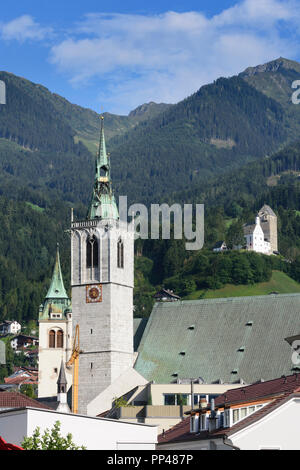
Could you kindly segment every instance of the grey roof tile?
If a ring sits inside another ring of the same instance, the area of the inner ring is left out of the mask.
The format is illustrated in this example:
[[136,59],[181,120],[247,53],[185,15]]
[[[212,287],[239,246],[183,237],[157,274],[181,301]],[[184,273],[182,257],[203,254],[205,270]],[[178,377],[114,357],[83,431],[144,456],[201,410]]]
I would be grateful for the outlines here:
[[[285,294],[278,295],[185,301],[155,304],[145,330],[138,350],[139,355],[135,365],[136,370],[147,379],[162,383],[168,383],[174,380],[173,374],[177,373],[179,377],[202,377],[208,384],[221,379],[226,383],[233,383],[242,378],[247,384],[262,379],[267,380],[292,373],[291,346],[283,339],[300,333],[300,294]],[[180,351],[185,351],[185,355],[180,355]],[[239,351],[242,345],[245,351]],[[188,329],[193,324],[195,329]],[[252,321],[252,326],[246,324]]]

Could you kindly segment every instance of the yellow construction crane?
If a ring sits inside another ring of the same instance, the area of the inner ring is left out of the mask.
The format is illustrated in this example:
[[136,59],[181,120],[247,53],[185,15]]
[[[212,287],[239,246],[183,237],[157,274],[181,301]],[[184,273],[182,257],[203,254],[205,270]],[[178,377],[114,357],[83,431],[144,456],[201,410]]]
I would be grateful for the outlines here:
[[76,414],[78,413],[78,382],[79,360],[80,348],[79,335],[79,326],[77,323],[75,330],[75,334],[72,351],[72,354],[69,360],[66,365],[67,367],[71,367],[73,364],[73,374],[72,395],[72,412]]

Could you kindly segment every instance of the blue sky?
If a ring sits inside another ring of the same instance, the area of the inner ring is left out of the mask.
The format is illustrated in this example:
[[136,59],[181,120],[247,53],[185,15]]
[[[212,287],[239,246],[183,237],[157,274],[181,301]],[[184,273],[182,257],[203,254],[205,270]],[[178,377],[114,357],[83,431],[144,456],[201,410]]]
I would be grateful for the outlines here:
[[15,0],[1,5],[0,26],[0,39],[1,69],[11,72],[43,85],[74,103],[97,110],[126,114],[140,104],[151,101],[162,102],[177,102],[194,92],[202,85],[222,76],[231,76],[250,66],[258,65],[281,56],[300,61],[300,0],[226,0],[180,1],[154,0],[150,2],[133,1],[59,0]]

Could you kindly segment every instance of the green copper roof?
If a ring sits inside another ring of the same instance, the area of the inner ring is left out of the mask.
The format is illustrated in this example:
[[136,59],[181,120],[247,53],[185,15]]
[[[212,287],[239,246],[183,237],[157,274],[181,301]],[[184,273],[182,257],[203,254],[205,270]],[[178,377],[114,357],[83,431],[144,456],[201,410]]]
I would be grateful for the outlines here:
[[[148,380],[160,383],[169,383],[179,378],[192,378],[202,377],[208,384],[222,379],[224,383],[233,383],[241,379],[249,384],[261,379],[267,380],[293,373],[292,350],[285,338],[300,334],[300,294],[283,294],[249,297],[210,299],[193,301],[159,302],[155,304],[148,322],[138,349],[139,354],[134,368]],[[181,350],[186,354],[180,355]]]
[[59,249],[57,245],[56,259],[53,271],[52,279],[46,296],[43,303],[40,307],[39,312],[39,320],[47,320],[51,318],[51,314],[55,314],[55,318],[58,314],[63,314],[59,316],[61,316],[63,319],[68,311],[71,312],[71,303],[67,295],[64,285],[61,270],[60,264]]
[[119,214],[112,188],[110,173],[110,164],[108,155],[106,149],[104,131],[104,118],[101,116],[101,123],[99,145],[96,161],[95,175],[95,179],[92,197],[87,217],[89,219],[93,219],[97,218],[104,219],[119,219]]
[[56,258],[51,283],[45,299],[68,299],[67,293],[66,293],[63,281],[60,263],[59,248],[57,244]]

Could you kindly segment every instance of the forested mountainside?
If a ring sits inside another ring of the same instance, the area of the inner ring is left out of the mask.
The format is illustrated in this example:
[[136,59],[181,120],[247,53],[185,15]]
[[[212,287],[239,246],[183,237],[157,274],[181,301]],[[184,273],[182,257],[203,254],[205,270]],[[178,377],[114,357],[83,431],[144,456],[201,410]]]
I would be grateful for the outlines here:
[[[260,68],[260,73],[246,71],[239,76],[219,79],[212,84],[201,87],[196,93],[175,105],[148,103],[139,107],[127,116],[117,116],[105,112],[105,128],[108,150],[111,154],[113,183],[117,194],[127,195],[130,202],[161,202],[171,193],[205,181],[210,177],[220,175],[256,159],[265,157],[297,137],[300,129],[300,110],[288,98],[293,79],[297,76],[300,65],[294,62],[279,59]],[[99,136],[99,115],[93,111],[74,105],[43,87],[2,71],[0,77],[7,85],[7,104],[0,107],[0,181],[3,194],[11,195],[16,187],[28,187],[51,198],[59,196],[72,203],[79,202],[87,203],[93,180],[94,158]],[[284,96],[277,94],[277,87],[284,83]],[[274,87],[263,88],[270,82],[275,83]]]
[[[0,72],[0,79],[6,83],[6,105],[0,106],[0,192],[12,198],[18,189],[29,189],[32,195],[42,193],[46,199],[59,197],[72,203],[81,202],[86,204],[90,197],[94,173],[94,161],[99,139],[99,114],[72,104],[63,98],[51,92],[42,86],[5,72]],[[117,116],[105,112],[105,130],[107,139],[116,134],[120,134],[133,127],[143,120],[151,118],[163,110],[168,109],[171,105],[150,103],[143,105],[131,112],[129,116]],[[35,201],[33,196],[32,203],[40,203]]]
[[282,191],[283,186],[289,183],[293,184],[287,195],[286,193],[285,204],[286,209],[289,200],[294,209],[298,202],[296,189],[299,182],[300,170],[300,140],[285,147],[271,156],[249,163],[241,168],[226,173],[217,177],[211,178],[199,185],[191,185],[187,190],[171,194],[168,200],[170,203],[176,201],[180,203],[203,203],[209,206],[222,206],[227,214],[235,213],[233,208],[237,204],[241,207],[253,207],[256,200],[258,204],[272,191]]
[[114,176],[119,194],[126,192],[130,200],[140,194],[147,203],[165,198],[173,189],[181,189],[196,182],[200,182],[213,175],[217,175],[236,167],[243,166],[246,162],[269,154],[290,138],[284,109],[279,103],[256,90],[239,77],[235,77],[228,79],[219,79],[213,84],[202,87],[198,92],[149,121],[142,122],[131,131],[111,140],[112,158],[116,165]]
[[[203,187],[198,195],[191,193],[174,195],[172,202],[205,202],[205,247],[198,252],[189,252],[185,250],[184,240],[136,240],[135,279],[135,315],[149,315],[153,302],[153,293],[162,286],[173,289],[181,296],[192,295],[198,289],[217,289],[229,282],[239,285],[270,281],[273,269],[281,271],[300,282],[300,144],[293,144],[266,160],[250,164],[241,171],[234,172],[220,180],[216,179]],[[70,240],[67,232],[70,222],[70,205],[58,199],[56,201],[41,199],[41,205],[35,205],[21,198],[25,196],[21,191],[16,201],[0,196],[0,319],[13,317],[23,321],[37,318],[39,305],[48,288],[54,261],[56,241],[60,242],[63,273],[67,289],[69,286]],[[253,222],[257,211],[265,203],[269,204],[278,215],[279,250],[283,257],[269,257],[252,253],[238,253],[216,254],[211,251],[217,241],[225,239],[228,245],[241,236],[243,222]],[[79,205],[74,208],[79,219],[85,215],[86,206]]]

